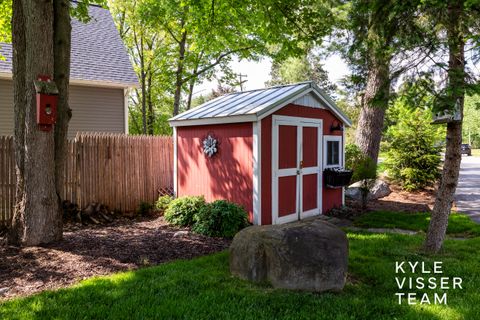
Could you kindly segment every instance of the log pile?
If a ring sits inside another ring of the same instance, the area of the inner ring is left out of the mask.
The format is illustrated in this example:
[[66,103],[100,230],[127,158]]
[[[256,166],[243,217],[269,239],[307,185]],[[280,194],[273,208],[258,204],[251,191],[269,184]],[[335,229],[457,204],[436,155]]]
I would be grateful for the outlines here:
[[67,200],[63,201],[64,221],[72,221],[79,222],[83,224],[87,224],[91,223],[96,224],[103,224],[112,222],[116,216],[114,211],[110,211],[108,207],[100,203],[92,202],[85,207],[84,209],[80,209],[77,204],[75,204]]

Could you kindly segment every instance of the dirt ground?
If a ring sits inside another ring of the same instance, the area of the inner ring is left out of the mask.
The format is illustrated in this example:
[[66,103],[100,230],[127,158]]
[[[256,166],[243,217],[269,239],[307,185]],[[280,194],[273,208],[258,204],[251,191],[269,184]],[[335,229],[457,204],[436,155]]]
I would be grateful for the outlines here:
[[177,259],[187,259],[220,251],[225,249],[231,244],[229,240],[218,238],[210,238],[192,234],[183,229],[174,228],[170,226],[162,218],[146,219],[134,221],[125,219],[115,221],[105,226],[92,226],[66,225],[64,233],[64,239],[57,243],[40,247],[26,248],[18,248],[5,245],[5,238],[0,235],[0,301],[14,297],[28,295],[48,289],[60,288],[93,276],[110,274],[118,271],[134,269],[146,266],[158,264]]
[[368,210],[383,210],[392,211],[415,212],[430,212],[433,208],[435,200],[435,194],[436,190],[432,188],[425,190],[410,192],[403,191],[400,187],[392,184],[390,186],[392,193],[386,197],[376,200],[370,201],[368,205]]
[[371,200],[368,202],[366,210],[362,210],[360,201],[357,201],[346,198],[346,207],[341,209],[333,209],[329,214],[335,217],[352,220],[366,212],[373,211],[394,211],[414,213],[421,212],[430,212],[433,207],[435,199],[435,189],[433,188],[421,191],[409,192],[404,191],[398,186],[391,184],[390,189],[392,190],[391,194],[386,197],[376,200]]

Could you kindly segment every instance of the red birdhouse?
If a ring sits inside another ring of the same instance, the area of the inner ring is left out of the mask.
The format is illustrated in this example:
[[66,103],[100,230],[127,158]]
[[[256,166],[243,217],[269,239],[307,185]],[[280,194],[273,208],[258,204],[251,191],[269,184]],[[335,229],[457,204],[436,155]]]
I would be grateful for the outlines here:
[[40,130],[45,131],[51,131],[53,128],[53,126],[56,122],[57,107],[58,99],[58,89],[56,86],[55,82],[52,81],[50,77],[46,76],[39,76],[38,80],[34,81],[36,91],[37,113],[37,123]]

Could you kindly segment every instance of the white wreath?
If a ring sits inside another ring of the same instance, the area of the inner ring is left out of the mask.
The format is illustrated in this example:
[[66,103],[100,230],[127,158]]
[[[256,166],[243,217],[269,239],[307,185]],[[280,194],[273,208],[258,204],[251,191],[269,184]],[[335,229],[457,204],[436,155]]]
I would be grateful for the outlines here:
[[209,157],[211,157],[215,154],[217,153],[217,140],[215,139],[210,135],[208,135],[203,141],[203,150],[205,154]]

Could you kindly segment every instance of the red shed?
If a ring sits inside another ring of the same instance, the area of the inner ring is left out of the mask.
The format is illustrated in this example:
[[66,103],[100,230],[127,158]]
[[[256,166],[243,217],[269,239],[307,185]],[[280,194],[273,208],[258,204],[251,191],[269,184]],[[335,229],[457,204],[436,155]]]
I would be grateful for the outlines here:
[[228,94],[210,101],[170,119],[170,123],[174,130],[174,187],[176,196],[202,195],[209,201],[224,199],[243,205],[249,213],[251,221],[255,224],[274,224],[287,222],[324,213],[334,207],[342,206],[344,200],[343,189],[328,189],[323,182],[323,172],[325,168],[340,167],[344,165],[344,127],[352,125],[350,121],[327,95],[312,82],[294,84]]

